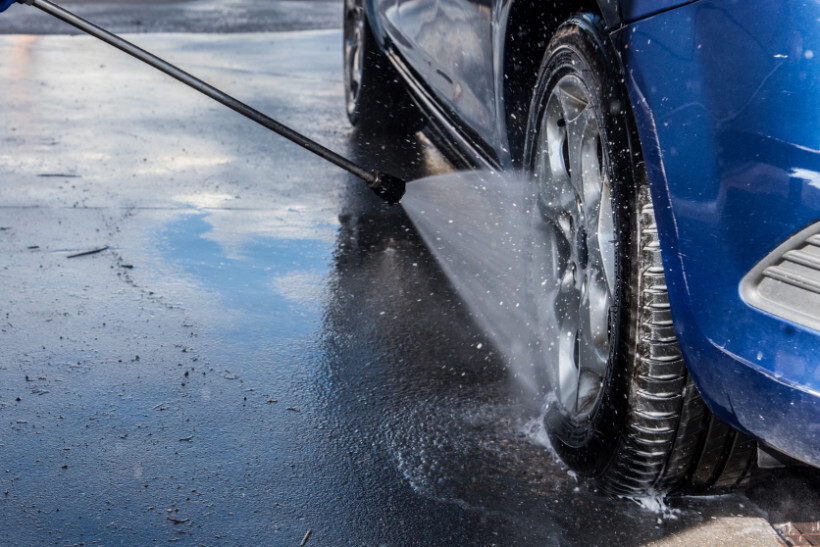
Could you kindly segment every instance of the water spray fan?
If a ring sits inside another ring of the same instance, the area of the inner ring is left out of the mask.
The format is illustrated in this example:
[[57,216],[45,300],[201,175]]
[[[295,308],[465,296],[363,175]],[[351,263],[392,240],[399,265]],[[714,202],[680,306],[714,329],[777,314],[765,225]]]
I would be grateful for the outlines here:
[[33,6],[124,52],[183,83],[264,127],[284,137],[356,176],[363,180],[374,193],[389,204],[397,204],[405,192],[406,182],[397,177],[377,170],[369,170],[336,153],[238,100],[222,91],[149,52],[47,0],[0,0],[0,13],[16,2]]

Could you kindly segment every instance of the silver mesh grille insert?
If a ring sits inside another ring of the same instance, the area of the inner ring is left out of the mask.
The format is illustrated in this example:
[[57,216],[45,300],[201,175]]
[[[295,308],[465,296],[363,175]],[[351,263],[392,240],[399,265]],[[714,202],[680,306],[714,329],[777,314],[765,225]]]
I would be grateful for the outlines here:
[[740,287],[741,296],[749,304],[762,310],[793,322],[820,331],[820,223],[816,223],[794,236],[778,247],[745,276]]

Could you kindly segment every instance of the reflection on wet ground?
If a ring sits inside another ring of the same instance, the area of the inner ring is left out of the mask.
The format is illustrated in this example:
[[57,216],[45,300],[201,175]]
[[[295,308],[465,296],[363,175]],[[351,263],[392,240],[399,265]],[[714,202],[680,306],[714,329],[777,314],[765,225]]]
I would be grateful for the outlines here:
[[[326,0],[279,0],[273,1],[233,0],[229,2],[212,0],[142,0],[138,2],[128,2],[134,6],[129,10],[116,1],[96,0],[68,0],[59,3],[73,12],[115,33],[201,32],[222,33],[290,31],[300,30],[335,29],[341,27],[341,9],[337,2]],[[0,18],[0,34],[48,34],[52,33],[79,34],[77,30],[58,20],[47,16],[37,10],[13,5],[12,11]]]
[[[640,544],[691,528],[716,516],[767,516],[771,520],[809,520],[819,506],[820,485],[813,474],[790,471],[733,496],[675,499],[661,512],[599,495],[589,482],[576,480],[543,446],[533,412],[519,395],[505,361],[480,328],[402,208],[385,206],[359,181],[192,96],[103,53],[84,62],[75,53],[89,45],[80,38],[49,37],[25,44],[33,65],[13,78],[19,108],[5,107],[0,186],[0,256],[4,287],[0,328],[0,444],[5,460],[0,475],[0,544],[76,543],[299,544],[310,530],[308,545],[427,545]],[[420,134],[376,139],[350,131],[344,121],[338,32],[220,37],[146,36],[152,49],[162,49],[243,90],[248,100],[358,161],[410,180],[448,172],[450,167]],[[0,38],[0,55],[22,45],[17,37]],[[51,98],[38,114],[24,97]],[[69,260],[68,255],[106,245],[109,250]],[[101,65],[106,78],[75,78]],[[234,47],[230,64],[216,53]],[[148,100],[160,88],[163,100]]]

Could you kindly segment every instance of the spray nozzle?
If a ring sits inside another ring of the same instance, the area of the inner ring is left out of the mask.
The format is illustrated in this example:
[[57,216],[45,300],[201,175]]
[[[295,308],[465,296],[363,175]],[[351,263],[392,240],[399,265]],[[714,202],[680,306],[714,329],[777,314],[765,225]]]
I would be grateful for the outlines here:
[[367,181],[368,186],[382,199],[388,203],[393,205],[399,202],[405,193],[406,183],[397,177],[389,174],[376,171],[373,175],[372,179]]

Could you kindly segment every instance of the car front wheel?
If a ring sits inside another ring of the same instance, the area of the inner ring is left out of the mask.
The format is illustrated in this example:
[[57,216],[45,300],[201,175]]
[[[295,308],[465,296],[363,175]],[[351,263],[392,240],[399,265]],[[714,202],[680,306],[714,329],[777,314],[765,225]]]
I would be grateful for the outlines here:
[[656,224],[646,176],[632,130],[633,123],[621,82],[621,73],[600,19],[589,14],[570,19],[555,32],[542,63],[529,115],[524,164],[531,171],[537,193],[536,221],[552,235],[537,262],[540,271],[532,278],[541,296],[542,319],[556,325],[558,334],[546,356],[553,391],[545,420],[553,446],[565,463],[581,474],[597,477],[608,492],[627,496],[682,489],[698,490],[739,483],[751,468],[755,447],[752,441],[715,420],[702,401],[687,372],[674,334]]

